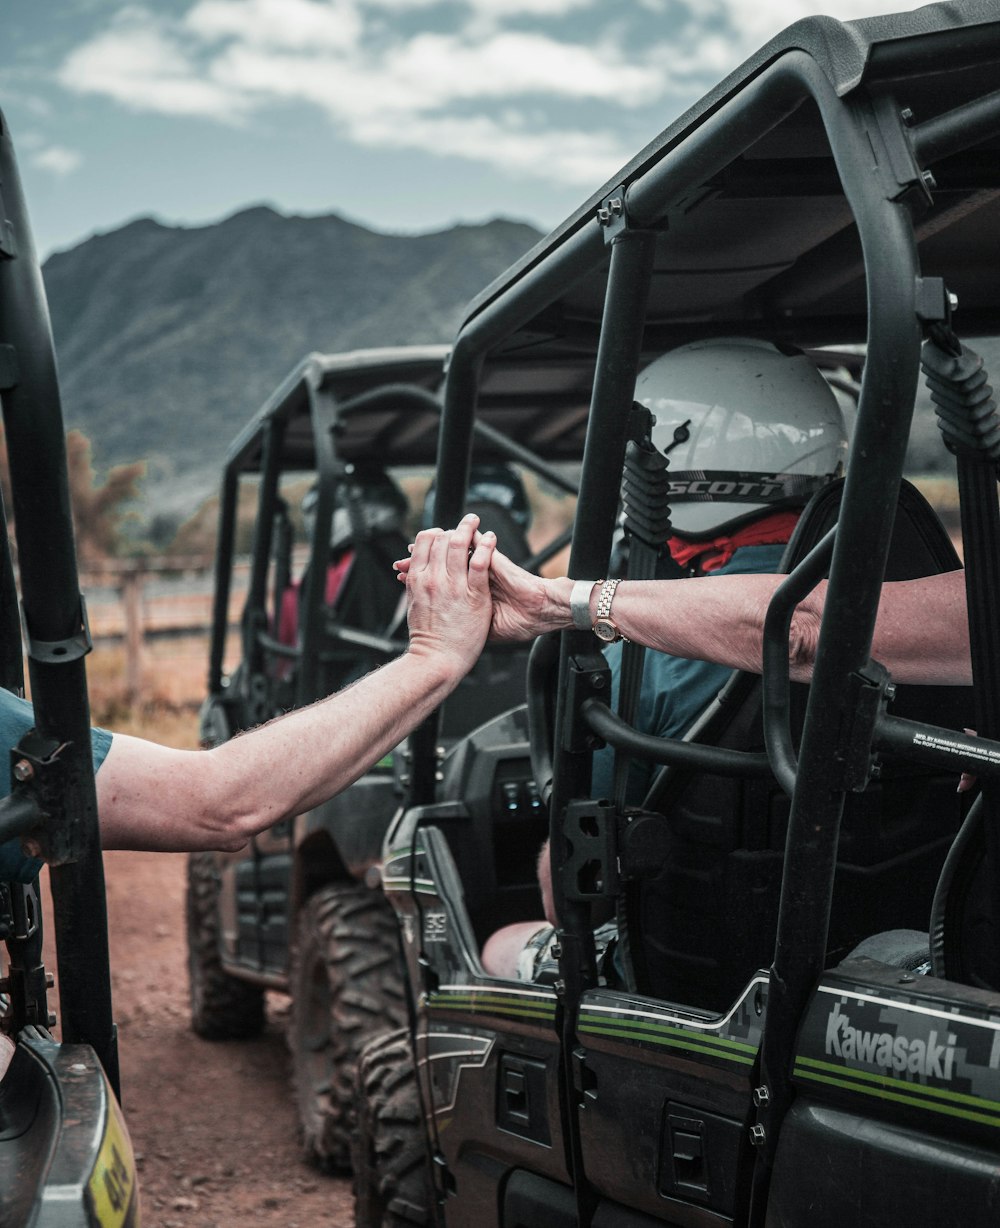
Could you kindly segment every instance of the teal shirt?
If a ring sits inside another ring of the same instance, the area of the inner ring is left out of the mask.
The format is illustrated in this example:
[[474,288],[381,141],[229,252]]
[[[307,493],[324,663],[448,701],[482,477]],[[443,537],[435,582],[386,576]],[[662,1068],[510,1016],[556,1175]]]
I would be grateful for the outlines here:
[[[33,705],[0,686],[0,748],[9,760],[9,752],[34,725]],[[27,856],[22,852],[19,838],[0,844],[0,882],[12,881],[29,883],[37,876],[44,863],[39,859]],[[92,754],[95,773],[103,763],[111,746],[112,734],[105,730],[94,727],[91,731]],[[10,774],[9,763],[0,763],[0,797],[10,795]]]
[[[666,738],[683,736],[723,686],[732,672],[728,667],[701,661],[688,660],[648,650],[644,654],[643,673],[636,724],[638,731]],[[744,546],[735,552],[727,564],[704,577],[740,574],[778,573],[785,545]],[[613,789],[614,753],[610,746],[593,755],[592,797],[611,799]],[[626,800],[629,805],[640,805],[659,766],[643,760],[633,760],[630,766]],[[605,654],[612,674],[611,706],[617,712],[622,644],[610,645]]]

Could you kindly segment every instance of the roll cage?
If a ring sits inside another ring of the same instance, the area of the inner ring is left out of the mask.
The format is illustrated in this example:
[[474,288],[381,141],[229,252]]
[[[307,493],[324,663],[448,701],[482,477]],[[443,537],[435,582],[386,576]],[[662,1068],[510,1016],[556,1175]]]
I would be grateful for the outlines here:
[[[472,304],[455,341],[445,385],[435,520],[452,524],[460,513],[480,390],[514,363],[571,361],[594,371],[591,404],[569,571],[572,578],[605,575],[614,530],[636,372],[665,348],[703,337],[748,334],[803,347],[865,343],[867,354],[846,488],[837,528],[777,593],[768,619],[769,651],[764,681],[768,755],[775,775],[793,794],[756,1101],[756,1176],[749,1204],[762,1213],[781,1122],[790,1102],[795,1038],[810,993],[823,970],[841,814],[846,793],[865,788],[879,749],[930,762],[913,729],[902,729],[885,710],[891,682],[869,656],[926,334],[955,320],[964,337],[1000,333],[997,231],[1000,220],[1000,24],[991,3],[958,0],[900,15],[845,24],[821,17],[791,26],[678,121]],[[585,681],[594,643],[586,632],[566,631],[557,650],[550,814],[554,863],[567,859],[563,822],[574,800],[590,796],[589,729],[629,747],[629,734],[597,711]],[[559,996],[565,1083],[572,1089],[580,998],[596,985],[590,906],[557,874],[555,888],[562,925]],[[797,754],[787,746],[788,696],[787,635],[791,611],[829,567],[829,588],[804,726]],[[927,728],[936,763],[994,778],[997,744]],[[996,620],[974,636],[974,660],[1000,661]],[[967,533],[967,571],[988,570],[989,535]],[[418,757],[429,763],[436,732],[433,720],[417,733]],[[573,1170],[582,1175],[577,1128],[569,1121]],[[432,803],[432,783],[415,781],[414,801]],[[981,704],[991,682],[980,668],[974,678]],[[993,472],[981,497],[997,510]],[[999,818],[986,788],[987,822],[994,831]],[[578,1180],[581,1222],[587,1222],[587,1190]]]
[[0,984],[0,1027],[16,1044],[0,1085],[0,1218],[4,1223],[51,1222],[136,1224],[140,1210],[135,1162],[121,1109],[117,1041],[112,1012],[105,885],[98,820],[84,659],[92,645],[78,579],[58,379],[48,313],[9,128],[0,114],[0,396],[10,472],[17,567],[13,561],[5,510],[0,508],[0,686],[21,697],[25,689],[23,659],[27,658],[35,725],[7,750],[11,792],[0,801],[0,844],[30,835],[47,859],[58,965],[60,1041],[48,1031],[56,1021],[48,995],[53,982],[42,961],[42,912],[39,880],[0,882],[0,936],[6,944],[6,972]]
[[[59,387],[47,307],[9,129],[0,116],[0,174],[4,218],[0,232],[0,395],[9,459],[21,600],[20,613],[6,529],[0,533],[3,558],[0,609],[2,686],[23,695],[22,651],[27,658],[36,723],[3,770],[13,770],[14,792],[0,804],[0,840],[32,831],[49,862],[59,977],[62,1039],[92,1045],[116,1091],[118,1087],[117,1045],[112,1017],[105,889],[90,744],[90,717],[84,663],[91,643],[77,571]],[[27,1024],[49,1026],[45,973],[41,961],[41,920],[35,888],[10,884],[14,921],[8,940],[12,971],[5,988],[11,999],[9,1025],[14,1032]]]
[[[334,505],[335,485],[345,465],[376,458],[385,466],[434,466],[442,410],[441,394],[449,352],[444,346],[390,348],[333,355],[310,354],[291,374],[231,445],[223,473],[208,683],[209,695],[221,695],[240,482],[244,477],[260,477],[249,593],[242,619],[242,657],[251,675],[263,673],[267,654],[290,656],[297,662],[295,706],[319,699],[320,655],[332,629],[320,625],[320,569],[307,570],[302,606],[306,613],[299,646],[288,648],[274,643],[267,603],[280,474],[296,471],[315,474],[319,492],[316,510],[316,541],[327,540]],[[589,365],[572,360],[559,368],[522,366],[501,370],[483,387],[476,431],[478,457],[516,462],[562,491],[576,494],[576,478],[568,467],[579,465],[588,407]],[[344,626],[336,631],[346,646],[370,651],[383,660],[401,650],[401,644],[370,635],[365,637]],[[537,566],[566,544],[557,539],[531,561]],[[464,502],[464,484],[457,501]]]

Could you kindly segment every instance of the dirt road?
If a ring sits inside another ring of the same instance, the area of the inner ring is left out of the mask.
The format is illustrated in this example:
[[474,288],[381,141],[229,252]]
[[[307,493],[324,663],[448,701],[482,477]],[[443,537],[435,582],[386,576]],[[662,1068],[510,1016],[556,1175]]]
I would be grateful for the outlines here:
[[266,1033],[256,1041],[211,1043],[196,1038],[188,1028],[183,906],[185,866],[183,855],[111,853],[105,857],[115,1015],[118,1023],[124,1106],[139,1166],[144,1228],[346,1228],[354,1222],[350,1181],[327,1178],[303,1162],[298,1150],[282,1024],[282,998],[272,996]]

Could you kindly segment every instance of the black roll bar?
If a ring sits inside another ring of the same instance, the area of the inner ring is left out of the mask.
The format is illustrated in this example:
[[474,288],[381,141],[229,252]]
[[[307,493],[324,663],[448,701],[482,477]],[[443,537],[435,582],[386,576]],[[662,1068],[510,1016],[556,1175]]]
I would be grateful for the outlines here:
[[1000,742],[983,737],[894,716],[883,713],[877,720],[874,741],[875,748],[908,760],[924,763],[947,772],[968,772],[984,778],[1000,778]]
[[20,619],[15,576],[9,541],[6,511],[0,496],[0,684],[20,696],[24,695],[24,682]]
[[5,220],[0,246],[0,345],[10,348],[14,375],[0,391],[8,449],[30,678],[36,725],[42,735],[68,745],[64,813],[53,821],[70,824],[76,861],[50,868],[59,978],[62,1034],[64,1041],[88,1043],[95,1049],[116,1092],[119,1084],[116,1036],[112,1017],[105,889],[90,738],[90,714],[83,657],[89,649],[75,556],[61,402],[48,312],[9,129],[0,115],[0,168]]
[[[327,638],[352,646],[366,649],[383,655],[388,659],[402,654],[406,649],[405,643],[385,637],[360,631],[336,624],[328,624],[325,631]],[[298,660],[301,656],[301,650],[296,646],[281,643],[265,632],[260,632],[257,637],[259,645],[268,653],[276,657],[293,660]],[[335,659],[334,654],[320,650],[319,659],[323,661]]]
[[277,476],[279,471],[281,447],[285,426],[284,420],[271,418],[264,434],[260,484],[258,492],[258,505],[254,530],[255,538],[248,592],[243,618],[243,653],[252,673],[260,672],[263,665],[258,637],[267,624],[266,604],[267,584],[271,543],[277,506]]
[[[580,484],[583,497],[577,507],[569,565],[569,576],[583,578],[605,574],[618,510],[620,478],[624,460],[630,414],[640,357],[656,242],[655,232],[622,228],[611,241],[611,257]],[[590,904],[567,898],[563,875],[552,874],[554,906],[560,921],[560,976],[565,985],[562,1025],[564,1071],[568,1086],[572,1086],[577,1008],[584,992],[596,985],[595,953]],[[550,812],[550,841],[552,866],[559,867],[569,864],[571,851],[562,819],[571,800],[590,793],[591,755],[564,752],[555,754]],[[555,745],[558,751],[566,729],[576,717],[568,705],[572,653],[592,651],[593,637],[589,631],[562,632],[555,717]],[[569,1139],[580,1223],[589,1222],[591,1192],[586,1182],[578,1132],[574,1130]],[[607,482],[609,472],[616,480]]]
[[[442,403],[437,395],[417,385],[407,384],[391,384],[367,391],[339,404],[338,415],[345,418],[353,413],[384,406],[389,407],[409,403],[440,417],[443,411]],[[519,463],[558,488],[572,495],[578,494],[578,485],[527,448],[485,423],[474,421],[473,428],[475,435],[492,446],[509,460]],[[436,519],[435,523],[444,524],[452,521]]]
[[[456,524],[463,511],[464,493],[468,486],[470,460],[481,370],[486,353],[535,311],[544,308],[604,257],[604,240],[597,226],[588,224],[567,239],[557,252],[525,273],[518,284],[518,293],[511,302],[508,296],[497,297],[462,327],[449,360],[439,438],[437,471],[440,479],[436,487],[433,514],[436,524]],[[435,797],[436,751],[440,713],[434,712],[411,734],[410,804],[430,804]]]
[[815,587],[827,572],[835,543],[836,531],[835,525],[777,588],[769,604],[764,623],[762,657],[763,685],[762,712],[766,751],[775,778],[789,797],[793,796],[796,781],[797,763],[790,727],[790,695],[789,642],[791,623],[796,607]]
[[[334,496],[333,475],[341,471],[335,427],[336,419],[336,402],[332,392],[325,388],[314,378],[309,381],[308,394],[318,486],[310,557],[317,563],[325,559],[334,510]],[[322,599],[326,581],[326,565],[309,566],[304,577],[302,598],[305,617],[301,630],[301,659],[295,682],[295,702],[297,707],[302,707],[322,697],[319,687],[320,673],[319,666],[323,635],[324,603]]]
[[916,158],[923,165],[941,159],[995,135],[1000,124],[1000,89],[917,125],[911,130],[912,144]]
[[773,772],[767,753],[741,752],[674,738],[664,738],[638,732],[601,701],[591,698],[583,702],[581,712],[587,727],[612,746],[634,756],[651,762],[728,777],[770,778]]
[[229,605],[234,557],[239,477],[239,472],[233,465],[225,470],[220,498],[219,520],[214,571],[216,582],[212,612],[212,624],[207,687],[207,694],[214,695],[221,690],[225,649],[229,619]]
[[790,1071],[798,1022],[813,986],[824,965],[845,786],[837,756],[830,753],[848,726],[850,681],[868,661],[893,524],[916,389],[921,333],[916,300],[919,269],[909,208],[892,197],[893,186],[871,176],[871,143],[878,135],[867,126],[861,108],[840,102],[815,63],[794,53],[774,66],[787,85],[808,89],[817,103],[861,241],[867,278],[868,352],[849,469],[847,474],[815,664],[803,730],[788,829],[775,950],[761,1055],[761,1086],[768,1088],[756,1112],[760,1139],[753,1205],[761,1208],[782,1118],[791,1098]]
[[571,544],[572,538],[572,526],[569,526],[554,538],[547,545],[524,561],[522,565],[525,570],[536,572],[549,560],[554,557]]

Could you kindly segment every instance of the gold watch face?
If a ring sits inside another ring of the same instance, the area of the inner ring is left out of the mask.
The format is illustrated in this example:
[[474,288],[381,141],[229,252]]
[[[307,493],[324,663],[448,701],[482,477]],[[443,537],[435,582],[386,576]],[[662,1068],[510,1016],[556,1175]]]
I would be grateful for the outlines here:
[[619,637],[618,627],[608,618],[598,618],[594,624],[593,631],[596,637],[605,642],[610,643],[615,642]]

